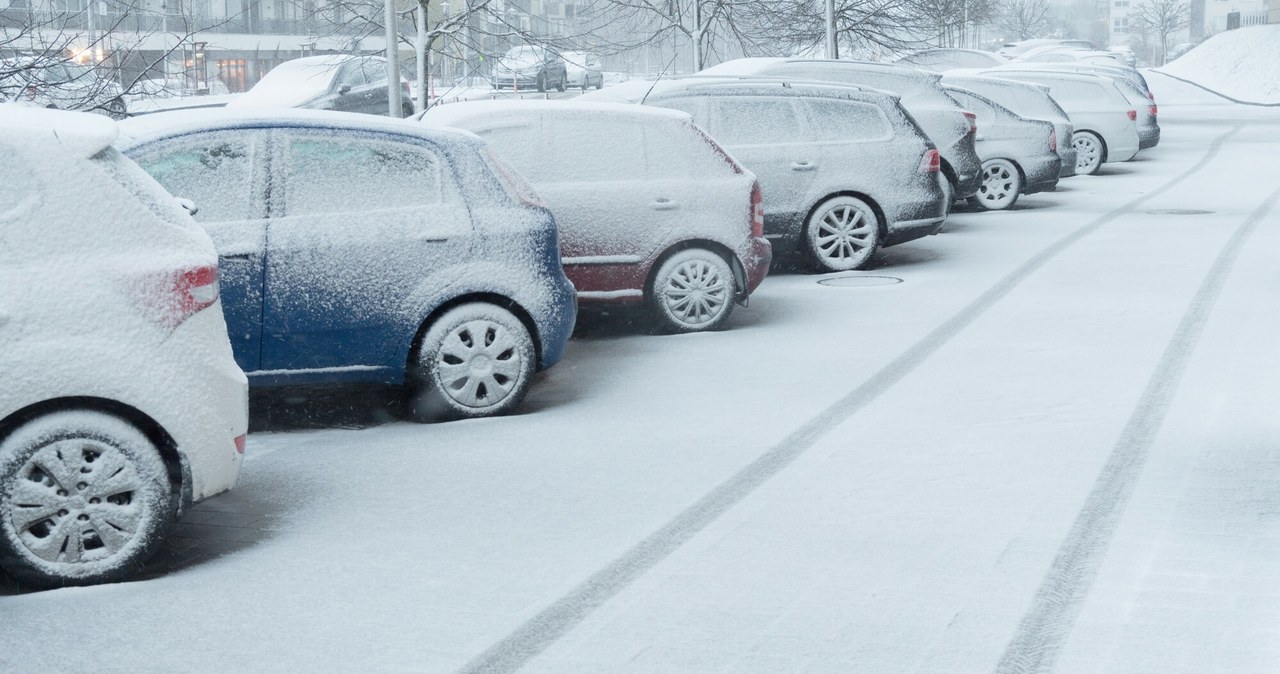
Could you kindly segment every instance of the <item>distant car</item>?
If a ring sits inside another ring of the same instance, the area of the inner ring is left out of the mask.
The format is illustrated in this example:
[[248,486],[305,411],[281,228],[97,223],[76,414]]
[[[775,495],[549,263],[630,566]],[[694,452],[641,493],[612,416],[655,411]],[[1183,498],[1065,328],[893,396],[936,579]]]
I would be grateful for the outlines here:
[[0,567],[22,582],[37,586],[79,585],[124,579],[155,550],[171,522],[192,504],[233,487],[241,467],[248,422],[247,382],[233,360],[220,304],[217,259],[211,240],[166,191],[110,146],[117,133],[115,123],[101,116],[0,105],[0,217],[5,245],[0,245],[0,368],[7,383],[0,392]]
[[[364,113],[387,116],[389,112],[388,72],[386,59],[379,56],[340,55],[305,57],[284,62],[271,70],[249,90],[227,103],[227,108],[302,108]],[[401,116],[407,117],[414,112],[407,81],[401,78]]]
[[20,57],[0,60],[0,98],[33,106],[104,114],[116,119],[123,119],[128,113],[122,90],[118,83],[104,76],[94,67],[77,63],[70,59],[47,57]]
[[919,51],[899,58],[896,63],[939,72],[962,68],[982,68],[999,66],[1009,62],[1008,59],[992,52],[955,48],[933,48]]
[[574,88],[580,88],[584,91],[590,88],[601,89],[604,83],[604,76],[597,56],[585,52],[567,51],[562,54],[566,65],[567,79],[568,86]]
[[799,254],[815,269],[826,272],[865,268],[872,264],[879,249],[937,233],[944,223],[951,198],[936,147],[894,95],[874,89],[783,79],[695,77],[658,82],[632,82],[581,98],[609,98],[685,110],[760,179],[764,192],[764,230],[778,254]]
[[1090,42],[1085,40],[1050,38],[1037,38],[1007,43],[997,50],[997,54],[1006,58],[1014,58],[1033,49],[1046,47],[1061,48],[1094,49],[1094,45]]
[[1149,149],[1159,144],[1161,132],[1158,122],[1158,108],[1155,103],[1155,99],[1144,76],[1136,69],[1114,63],[1106,64],[1081,62],[1069,63],[1044,63],[1028,62],[1008,66],[1022,70],[1048,70],[1052,71],[1103,76],[1115,80],[1119,89],[1129,101],[1137,112],[1136,126],[1139,139],[1139,149]]
[[1086,175],[1096,174],[1104,162],[1122,162],[1130,159],[1140,150],[1136,121],[1139,114],[1113,79],[1095,75],[1058,72],[1050,70],[1016,69],[1006,67],[977,72],[984,75],[1047,85],[1056,102],[1068,113],[1075,128],[1072,141],[1077,153],[1077,172]]
[[976,193],[980,184],[981,164],[974,148],[977,117],[962,108],[943,91],[939,83],[940,75],[910,66],[856,61],[791,58],[745,58],[727,62],[702,71],[700,76],[756,76],[816,80],[874,88],[896,93],[905,108],[934,143],[942,161],[942,172],[947,178],[956,197],[965,198]]
[[761,194],[754,175],[744,169],[681,112],[626,105],[556,101],[493,101],[452,104],[431,109],[423,118],[424,123],[462,128],[480,135],[522,172],[547,200],[560,226],[562,261],[582,303],[646,303],[663,328],[671,332],[691,332],[718,329],[728,318],[735,302],[744,303],[766,275],[773,252],[762,231]]
[[507,88],[533,90],[544,92],[552,88],[564,93],[568,85],[568,75],[565,59],[552,50],[536,45],[525,45],[512,48],[496,61],[489,79],[495,89]]
[[1077,153],[1073,144],[1074,127],[1068,115],[1051,96],[1046,85],[968,74],[962,71],[951,71],[944,75],[942,82],[945,86],[953,86],[972,91],[997,103],[1024,118],[1050,122],[1054,125],[1057,142],[1057,153],[1061,161],[1060,179],[1076,175]]
[[195,217],[211,234],[222,260],[224,304],[235,356],[254,386],[359,382],[406,385],[412,413],[423,421],[503,414],[521,402],[536,371],[553,366],[562,356],[576,316],[573,289],[560,266],[555,220],[533,191],[474,135],[426,129],[411,122],[332,112],[211,110],[161,113],[128,122],[125,152],[174,194],[193,200],[199,209]]
[[1057,152],[1058,141],[1055,126],[1052,122],[1024,118],[992,100],[974,92],[948,86],[947,92],[968,109],[978,114],[980,132],[977,141],[977,151],[983,163],[983,181],[978,193],[967,200],[971,205],[986,210],[1001,210],[1013,207],[1021,194],[1030,194],[1054,189],[1059,181],[1062,161]]

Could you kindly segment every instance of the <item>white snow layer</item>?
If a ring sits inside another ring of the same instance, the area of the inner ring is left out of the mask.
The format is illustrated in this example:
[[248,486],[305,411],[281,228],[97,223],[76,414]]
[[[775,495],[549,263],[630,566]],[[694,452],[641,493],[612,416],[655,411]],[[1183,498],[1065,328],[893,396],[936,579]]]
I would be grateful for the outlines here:
[[1241,28],[1217,34],[1177,59],[1156,70],[1188,80],[1215,92],[1243,102],[1276,104],[1280,102],[1280,25],[1274,24]]

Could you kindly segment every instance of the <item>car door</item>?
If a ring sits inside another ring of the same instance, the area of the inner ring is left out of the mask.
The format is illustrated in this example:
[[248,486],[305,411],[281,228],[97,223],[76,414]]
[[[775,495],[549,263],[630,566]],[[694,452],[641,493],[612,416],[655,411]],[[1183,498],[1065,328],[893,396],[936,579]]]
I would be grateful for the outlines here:
[[799,102],[790,98],[745,97],[716,97],[709,100],[707,131],[749,170],[756,174],[764,193],[765,231],[768,238],[776,238],[786,233],[786,226],[806,212],[811,206],[809,192],[823,169],[822,143],[810,141],[809,123]]
[[364,73],[358,60],[350,60],[339,67],[335,76],[333,88],[332,109],[340,111],[355,112],[364,112],[367,106],[365,85],[367,84]]
[[193,218],[210,234],[219,255],[219,278],[223,310],[236,362],[245,372],[259,369],[261,357],[264,258],[266,227],[266,132],[261,130],[238,130],[194,134],[139,148],[139,152],[129,152],[130,156],[172,194],[192,201],[198,209]]
[[387,65],[384,60],[374,59],[366,59],[361,64],[365,82],[360,88],[363,104],[362,112],[381,115],[389,115],[389,103]]
[[288,373],[303,371],[380,371],[404,365],[393,361],[417,327],[425,297],[436,289],[423,287],[429,278],[444,288],[449,270],[467,259],[472,243],[470,219],[448,160],[434,146],[394,136],[295,129],[278,131],[270,222],[268,228],[263,311],[263,369]]

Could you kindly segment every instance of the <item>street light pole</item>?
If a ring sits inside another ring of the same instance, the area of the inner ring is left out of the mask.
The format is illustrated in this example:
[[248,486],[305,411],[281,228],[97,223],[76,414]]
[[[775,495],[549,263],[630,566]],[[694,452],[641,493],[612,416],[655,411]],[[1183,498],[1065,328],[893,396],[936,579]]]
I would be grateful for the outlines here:
[[418,95],[415,104],[415,111],[421,113],[426,107],[428,92],[426,81],[427,77],[427,13],[423,5],[423,0],[419,0],[416,8],[418,25],[416,47],[416,83]]
[[403,115],[402,108],[398,54],[397,29],[396,31],[394,0],[384,0],[385,18],[386,59],[387,59],[389,114],[392,118],[398,118]]
[[825,21],[826,29],[825,44],[826,58],[831,59],[837,59],[838,57],[836,38],[835,21],[835,0],[825,0]]

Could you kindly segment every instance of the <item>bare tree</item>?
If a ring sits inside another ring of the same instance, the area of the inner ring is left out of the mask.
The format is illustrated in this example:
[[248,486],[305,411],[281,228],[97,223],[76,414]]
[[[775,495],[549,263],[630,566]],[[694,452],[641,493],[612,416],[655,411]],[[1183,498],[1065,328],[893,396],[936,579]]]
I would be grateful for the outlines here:
[[918,24],[937,46],[954,47],[968,46],[969,28],[974,25],[987,22],[994,13],[993,0],[914,0],[908,4],[910,13],[915,17]]
[[1022,40],[1045,36],[1051,32],[1053,25],[1052,9],[1049,0],[998,0],[994,8],[992,17],[994,25],[1003,32],[1008,39]]
[[1166,61],[1171,37],[1189,25],[1190,7],[1187,0],[1142,0],[1130,11],[1129,18],[1130,30],[1140,37],[1151,40],[1153,53],[1157,43],[1159,47],[1158,54],[1153,54],[1154,65],[1163,65]]

